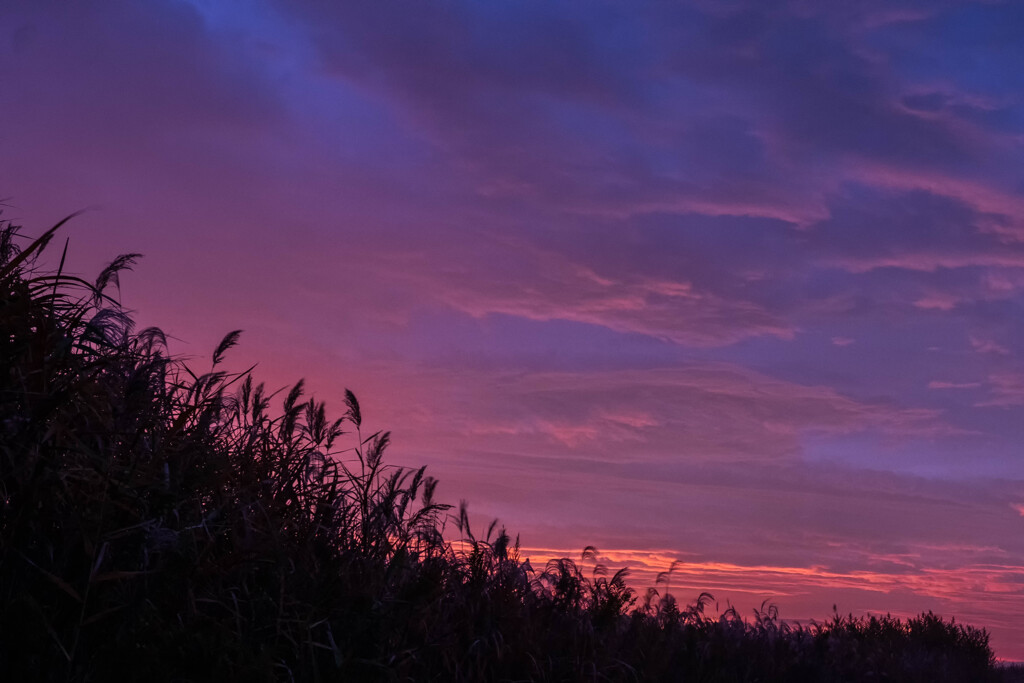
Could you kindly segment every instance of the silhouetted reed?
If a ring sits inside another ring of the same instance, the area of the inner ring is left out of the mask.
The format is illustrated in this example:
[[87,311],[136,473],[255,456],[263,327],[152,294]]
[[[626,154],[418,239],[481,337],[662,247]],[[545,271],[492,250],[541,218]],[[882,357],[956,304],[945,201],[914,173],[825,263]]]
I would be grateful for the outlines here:
[[[682,608],[668,591],[651,590],[639,601],[622,570],[610,574],[589,545],[578,562],[562,557],[538,571],[520,558],[518,543],[493,523],[480,537],[472,531],[464,503],[455,514],[433,499],[437,482],[424,472],[386,465],[387,432],[365,433],[357,397],[347,391],[342,417],[331,420],[323,402],[305,398],[302,381],[278,398],[246,373],[224,372],[223,359],[240,335],[232,331],[214,350],[210,367],[201,371],[168,353],[164,336],[156,327],[138,331],[110,289],[136,256],[120,256],[91,283],[58,270],[41,274],[33,264],[57,228],[20,250],[17,228],[3,223],[0,233],[0,678],[15,681],[684,681],[979,681],[995,675],[986,632],[926,614],[912,619],[840,616],[804,627],[783,622],[772,605],[763,605],[748,622],[732,608],[710,617],[708,593]],[[443,535],[449,522],[459,536],[453,543]]]

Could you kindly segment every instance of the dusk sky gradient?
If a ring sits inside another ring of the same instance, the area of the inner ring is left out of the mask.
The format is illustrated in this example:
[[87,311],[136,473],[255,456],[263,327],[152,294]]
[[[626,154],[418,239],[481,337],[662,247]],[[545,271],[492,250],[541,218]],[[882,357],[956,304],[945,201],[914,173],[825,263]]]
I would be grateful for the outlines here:
[[671,590],[687,602],[704,589],[748,615],[767,598],[789,619],[824,618],[832,611],[910,614],[927,609],[990,629],[999,658],[1024,658],[1024,2],[712,1],[677,2],[205,0],[32,2],[0,2],[0,190],[5,217],[37,235],[74,210],[88,209],[68,226],[70,269],[91,277],[120,252],[144,253],[134,273],[122,276],[123,299],[142,325],[158,324],[173,336],[170,349],[204,367],[216,343],[231,329],[246,331],[229,360],[278,389],[301,378],[339,414],[345,386],[358,395],[369,427],[393,431],[392,463],[429,466],[447,503],[466,499],[481,522],[499,516],[536,564],[593,543],[612,567],[630,564],[638,589],[678,559]]

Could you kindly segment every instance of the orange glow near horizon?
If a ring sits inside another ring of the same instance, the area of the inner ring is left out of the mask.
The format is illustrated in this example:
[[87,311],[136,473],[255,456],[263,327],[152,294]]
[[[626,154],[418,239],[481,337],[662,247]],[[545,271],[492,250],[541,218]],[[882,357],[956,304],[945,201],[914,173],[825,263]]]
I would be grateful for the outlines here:
[[[1020,566],[978,565],[945,570],[937,569],[914,570],[903,573],[858,571],[844,572],[828,571],[819,567],[777,566],[746,566],[721,562],[679,561],[671,550],[598,549],[598,563],[606,565],[608,576],[624,566],[629,568],[628,584],[641,596],[650,586],[664,593],[665,583],[657,583],[658,575],[673,569],[668,579],[668,590],[686,605],[705,590],[714,596],[720,608],[732,604],[746,617],[765,600],[777,605],[784,620],[804,622],[827,619],[833,603],[842,614],[888,613],[903,619],[930,610],[965,623],[988,627],[1003,661],[1024,661],[1024,645],[1014,641],[1012,635],[1019,609],[1024,609],[1024,571]],[[520,557],[529,558],[535,570],[542,571],[548,559],[567,557],[575,561],[589,577],[594,564],[580,559],[580,551],[545,547],[520,547]],[[860,594],[859,601],[867,607],[853,607],[835,599],[837,589],[844,589],[844,596]],[[891,598],[894,594],[902,596],[898,604],[893,606]]]

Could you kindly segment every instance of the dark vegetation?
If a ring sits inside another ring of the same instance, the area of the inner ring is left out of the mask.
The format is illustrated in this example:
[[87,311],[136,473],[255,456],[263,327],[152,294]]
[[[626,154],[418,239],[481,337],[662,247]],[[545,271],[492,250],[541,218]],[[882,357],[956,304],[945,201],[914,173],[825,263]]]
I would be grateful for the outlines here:
[[[349,391],[341,418],[329,419],[323,403],[304,398],[302,382],[274,397],[246,373],[228,374],[218,368],[239,333],[230,333],[214,352],[210,369],[201,372],[169,354],[159,329],[136,330],[115,296],[119,271],[131,267],[134,256],[120,256],[93,282],[33,265],[54,231],[30,244],[8,222],[0,226],[0,678],[7,681],[751,681],[984,681],[996,675],[986,632],[929,614],[910,619],[840,616],[802,626],[782,622],[769,604],[745,621],[733,608],[711,617],[708,594],[683,607],[667,591],[638,597],[627,585],[625,569],[608,575],[589,546],[578,562],[560,558],[539,571],[520,559],[516,542],[494,524],[481,535],[471,530],[464,506],[456,512],[434,500],[435,481],[424,472],[385,465],[388,433],[363,431],[359,404]],[[445,540],[445,524],[459,539]]]

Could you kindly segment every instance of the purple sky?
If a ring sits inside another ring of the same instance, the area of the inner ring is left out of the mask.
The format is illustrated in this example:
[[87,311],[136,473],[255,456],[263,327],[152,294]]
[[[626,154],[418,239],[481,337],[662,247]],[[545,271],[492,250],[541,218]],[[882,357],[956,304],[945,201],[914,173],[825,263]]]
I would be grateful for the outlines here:
[[520,535],[535,562],[594,543],[613,565],[631,564],[638,587],[675,559],[684,563],[672,586],[687,601],[706,588],[745,612],[770,597],[787,618],[825,617],[830,610],[906,613],[929,609],[990,628],[998,656],[1024,660],[1024,136],[1024,4],[1008,2],[787,2],[696,0],[690,3],[213,1],[15,2],[0,3],[0,195],[8,200],[4,215],[37,234],[71,211],[91,207],[70,225],[72,269],[91,276],[120,252],[147,255],[124,283],[124,303],[175,337],[171,350],[205,363],[223,333],[246,330],[233,363],[261,362],[256,374],[276,388],[300,378],[336,408],[346,385],[358,393],[370,426],[393,430],[392,462],[429,465],[449,503],[465,498],[482,520],[496,516]]

